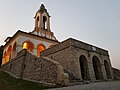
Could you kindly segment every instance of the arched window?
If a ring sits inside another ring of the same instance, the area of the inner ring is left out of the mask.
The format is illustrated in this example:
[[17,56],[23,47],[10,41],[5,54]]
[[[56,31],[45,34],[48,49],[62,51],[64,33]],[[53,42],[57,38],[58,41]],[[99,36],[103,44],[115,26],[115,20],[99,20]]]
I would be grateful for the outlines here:
[[34,44],[33,43],[29,41],[26,41],[24,42],[22,47],[24,48],[22,49],[26,49],[31,52],[32,52],[34,48]]
[[40,53],[45,50],[45,46],[41,44],[40,43],[37,47],[37,56],[40,57]]
[[36,23],[36,24],[38,28],[40,24],[39,17],[38,15]]
[[11,44],[8,48],[7,52],[6,61],[7,63],[11,58],[11,54],[12,48]]
[[3,57],[2,64],[2,65],[6,63],[6,57],[7,55],[5,50]]
[[24,42],[23,45],[23,49],[28,49],[28,45],[29,43],[28,42]]
[[43,29],[47,30],[47,17],[45,16],[43,16]]

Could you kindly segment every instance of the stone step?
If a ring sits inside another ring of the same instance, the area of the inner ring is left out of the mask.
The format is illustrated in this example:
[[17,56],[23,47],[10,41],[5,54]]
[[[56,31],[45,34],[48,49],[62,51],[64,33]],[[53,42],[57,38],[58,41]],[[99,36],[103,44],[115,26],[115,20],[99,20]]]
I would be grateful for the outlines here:
[[81,80],[79,79],[70,79],[70,82],[81,82]]
[[71,82],[70,81],[69,86],[79,85],[88,84],[92,83],[89,81],[83,81],[85,82],[81,81],[73,81],[75,82]]

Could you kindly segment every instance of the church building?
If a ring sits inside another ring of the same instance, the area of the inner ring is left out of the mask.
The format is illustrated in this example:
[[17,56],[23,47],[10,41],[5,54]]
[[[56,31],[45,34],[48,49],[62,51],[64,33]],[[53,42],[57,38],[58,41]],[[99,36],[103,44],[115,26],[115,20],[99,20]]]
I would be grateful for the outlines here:
[[36,13],[34,18],[35,20],[35,27],[33,31],[29,33],[18,30],[14,35],[13,37],[7,37],[6,41],[5,39],[6,45],[5,43],[4,48],[2,64],[5,64],[6,63],[16,56],[17,53],[23,49],[26,49],[33,54],[39,57],[40,56],[40,52],[42,52],[42,51],[51,47],[59,43],[55,36],[53,32],[51,32],[50,27],[50,16],[48,12],[46,11],[48,10],[44,8],[46,7],[42,4],[40,8]]
[[6,43],[3,47],[3,53],[2,64],[1,69],[9,73],[13,76],[17,78],[28,80],[51,85],[51,83],[57,85],[69,85],[70,83],[77,82],[83,82],[87,81],[92,82],[96,81],[111,80],[113,79],[113,75],[112,68],[108,51],[90,44],[71,38],[68,39],[63,41],[64,42],[59,42],[56,38],[50,27],[50,16],[47,10],[43,4],[42,3],[40,7],[38,10],[35,15],[34,20],[35,18],[35,24],[34,29],[33,31],[29,33],[22,31],[18,30],[13,36],[14,37],[7,37],[5,41]]

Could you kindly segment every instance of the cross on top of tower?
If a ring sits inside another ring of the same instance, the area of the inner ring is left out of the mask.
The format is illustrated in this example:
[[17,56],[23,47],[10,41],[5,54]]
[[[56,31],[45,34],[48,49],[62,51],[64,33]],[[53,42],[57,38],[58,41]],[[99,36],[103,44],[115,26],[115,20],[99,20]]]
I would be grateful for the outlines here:
[[41,2],[41,4],[44,4],[43,0]]
[[47,9],[46,9],[44,4],[42,3],[38,11],[41,12],[47,12]]

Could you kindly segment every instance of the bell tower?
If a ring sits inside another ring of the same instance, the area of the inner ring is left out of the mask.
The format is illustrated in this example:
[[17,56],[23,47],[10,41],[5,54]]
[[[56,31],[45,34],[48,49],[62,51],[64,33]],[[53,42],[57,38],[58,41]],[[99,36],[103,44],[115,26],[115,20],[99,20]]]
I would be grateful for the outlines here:
[[32,31],[32,34],[35,34],[42,37],[48,38],[53,40],[57,40],[56,39],[53,32],[51,32],[50,27],[50,17],[49,13],[48,13],[46,8],[45,8],[44,4],[41,4],[40,8],[39,9],[36,13],[34,18],[35,20],[35,24],[34,31]]

